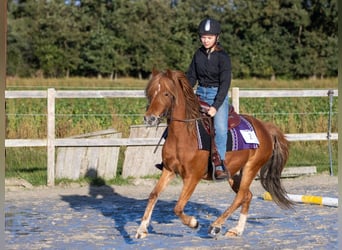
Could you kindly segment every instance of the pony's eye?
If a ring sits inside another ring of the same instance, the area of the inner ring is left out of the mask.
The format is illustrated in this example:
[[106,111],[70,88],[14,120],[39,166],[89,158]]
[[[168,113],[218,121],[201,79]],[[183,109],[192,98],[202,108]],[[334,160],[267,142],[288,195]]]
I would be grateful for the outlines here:
[[168,97],[170,95],[168,94],[170,93],[166,92],[165,91],[164,96]]

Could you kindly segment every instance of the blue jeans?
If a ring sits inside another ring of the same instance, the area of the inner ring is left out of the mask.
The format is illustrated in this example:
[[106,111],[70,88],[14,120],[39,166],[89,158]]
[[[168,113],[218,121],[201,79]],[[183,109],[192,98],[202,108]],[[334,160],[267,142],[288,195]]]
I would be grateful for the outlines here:
[[[220,107],[217,111],[216,115],[214,116],[215,138],[215,140],[219,154],[222,160],[226,159],[225,158],[227,140],[228,126],[228,119],[229,105],[229,101],[228,92],[227,95],[224,101]],[[218,89],[217,87],[209,88],[198,86],[196,93],[201,99],[202,100],[206,102],[210,105],[212,105],[214,101]]]

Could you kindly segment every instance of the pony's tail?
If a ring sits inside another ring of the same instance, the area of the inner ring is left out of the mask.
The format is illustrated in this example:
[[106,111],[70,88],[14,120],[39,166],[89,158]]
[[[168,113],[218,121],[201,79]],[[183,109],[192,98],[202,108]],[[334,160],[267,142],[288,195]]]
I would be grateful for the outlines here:
[[260,173],[260,180],[262,185],[264,189],[270,193],[274,202],[280,207],[284,209],[288,209],[293,207],[294,203],[288,199],[286,190],[281,183],[281,174],[286,163],[288,159],[289,151],[289,143],[282,132],[274,125],[270,123],[265,124],[267,130],[269,131],[272,137],[274,145],[273,153],[271,157],[265,165],[261,168]]

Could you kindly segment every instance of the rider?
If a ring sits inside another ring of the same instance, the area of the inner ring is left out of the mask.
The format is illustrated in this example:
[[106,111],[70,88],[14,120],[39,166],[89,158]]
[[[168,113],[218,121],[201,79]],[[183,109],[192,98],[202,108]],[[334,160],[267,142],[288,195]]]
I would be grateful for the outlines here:
[[[215,140],[221,160],[221,166],[216,166],[215,173],[215,179],[224,179],[228,177],[228,175],[223,164],[225,158],[227,138],[228,128],[228,117],[229,107],[228,92],[231,81],[231,65],[230,58],[228,55],[220,45],[218,41],[221,30],[219,22],[211,18],[206,18],[200,22],[198,29],[199,37],[202,45],[195,53],[193,57],[187,73],[187,77],[193,88],[198,81],[196,93],[201,99],[210,105],[208,112],[209,115],[214,118],[215,136]],[[157,168],[162,169],[164,164],[155,164]]]
[[214,19],[210,18],[206,18],[200,22],[198,29],[199,36],[202,46],[197,49],[193,57],[187,73],[187,77],[193,88],[198,83],[196,93],[201,99],[210,105],[208,112],[209,115],[214,118],[215,136],[215,140],[221,160],[221,166],[216,166],[215,173],[215,179],[224,179],[228,177],[227,173],[223,164],[225,157],[227,140],[228,126],[228,117],[229,107],[228,92],[231,82],[231,64],[230,57],[220,45],[218,41],[221,30],[220,23]]

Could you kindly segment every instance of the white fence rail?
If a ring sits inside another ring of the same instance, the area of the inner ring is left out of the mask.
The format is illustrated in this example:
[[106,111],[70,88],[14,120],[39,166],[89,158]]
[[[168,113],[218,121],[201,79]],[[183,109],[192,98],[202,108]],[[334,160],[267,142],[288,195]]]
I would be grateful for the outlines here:
[[[5,147],[47,147],[47,167],[48,171],[47,184],[53,187],[55,178],[55,153],[56,147],[67,146],[72,146],[76,147],[83,146],[93,147],[110,146],[152,146],[158,144],[159,138],[138,138],[84,139],[80,138],[74,139],[59,139],[55,137],[55,98],[119,98],[123,97],[136,98],[145,98],[143,90],[64,90],[56,90],[51,88],[46,91],[5,91],[5,99],[35,98],[47,98],[47,139],[5,139]],[[241,90],[238,88],[232,88],[230,94],[235,110],[239,113],[239,98],[270,97],[323,97],[333,93],[333,96],[338,96],[338,90],[261,90]],[[286,134],[289,141],[306,141],[325,140],[329,139],[334,140],[338,140],[338,133],[333,133],[329,135],[327,133],[308,133],[304,134]]]

